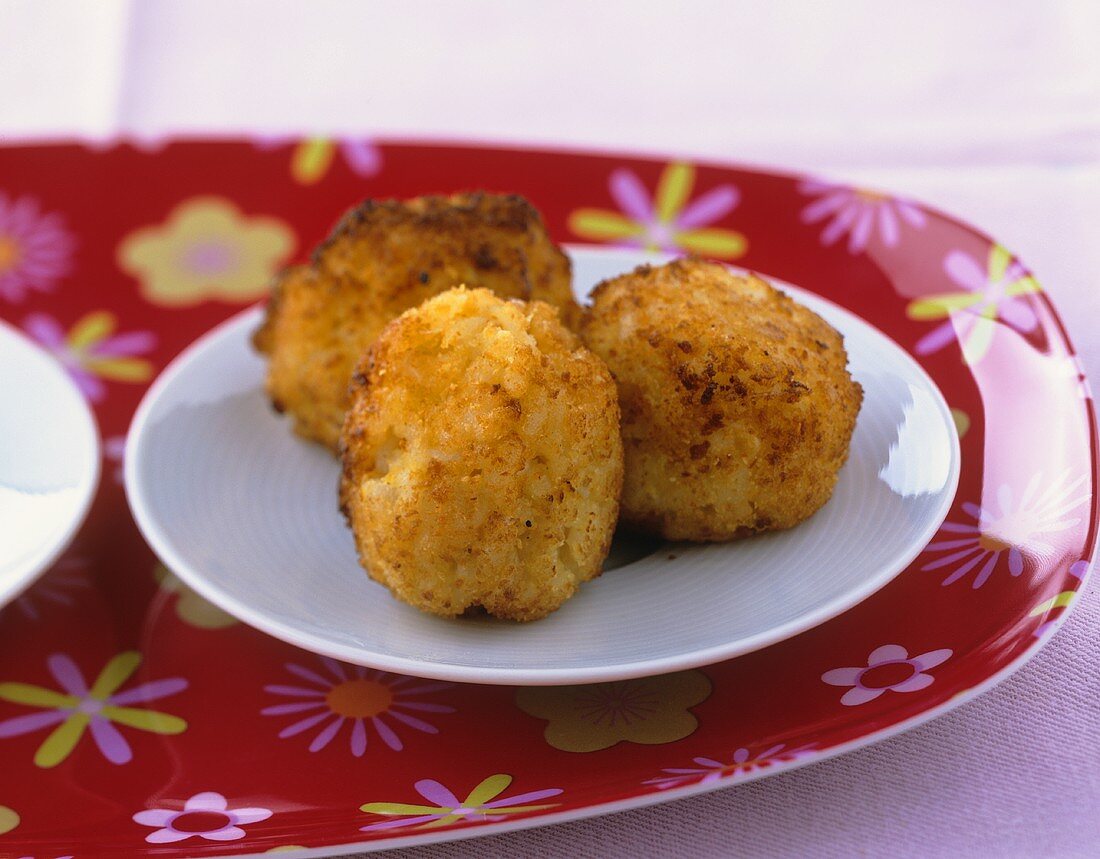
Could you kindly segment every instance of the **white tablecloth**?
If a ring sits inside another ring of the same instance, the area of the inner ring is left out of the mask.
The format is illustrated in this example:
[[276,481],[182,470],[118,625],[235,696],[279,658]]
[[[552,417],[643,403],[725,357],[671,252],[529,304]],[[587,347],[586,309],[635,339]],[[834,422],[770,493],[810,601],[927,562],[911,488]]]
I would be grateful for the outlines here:
[[[236,2],[232,0],[55,2],[0,0],[0,137],[221,132],[331,131],[553,143],[704,156],[778,165],[907,193],[983,226],[1029,263],[1053,297],[1094,381],[1100,374],[1100,2],[771,3],[571,2],[522,6],[506,2]],[[1062,631],[1031,664],[983,698],[906,735],[803,770],[668,805],[482,840],[399,851],[401,857],[714,855],[719,856],[1100,856],[1100,597],[1094,580]]]

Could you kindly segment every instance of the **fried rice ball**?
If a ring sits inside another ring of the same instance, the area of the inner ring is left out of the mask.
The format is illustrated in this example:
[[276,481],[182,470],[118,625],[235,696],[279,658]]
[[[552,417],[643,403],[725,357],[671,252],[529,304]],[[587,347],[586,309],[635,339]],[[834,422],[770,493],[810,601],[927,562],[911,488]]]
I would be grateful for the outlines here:
[[584,582],[599,574],[616,524],[624,469],[616,388],[607,368],[559,320],[557,311],[543,302],[504,301],[489,290],[456,288],[405,313],[385,328],[354,376],[351,405],[342,433],[343,465],[340,502],[354,533],[362,566],[398,598],[434,615],[455,616],[479,607],[497,617],[525,621],[543,617],[558,608]]
[[842,336],[821,318],[756,276],[738,277],[720,265],[689,258],[658,267],[644,266],[598,285],[582,325],[582,339],[609,365],[619,388],[626,467],[621,511],[625,522],[671,540],[720,541],[793,526],[810,516],[829,499],[848,451],[863,393],[849,375]]
[[275,408],[291,414],[296,433],[335,449],[348,403],[348,382],[357,362],[388,321],[428,298],[460,284],[488,288],[502,296],[546,301],[558,307],[567,325],[575,325],[580,312],[572,297],[570,261],[548,236],[538,211],[522,197],[478,193],[449,196],[425,196],[406,201],[367,201],[347,214],[313,255],[311,263],[287,269],[276,279],[263,324],[252,340],[259,351],[270,357],[266,389]]

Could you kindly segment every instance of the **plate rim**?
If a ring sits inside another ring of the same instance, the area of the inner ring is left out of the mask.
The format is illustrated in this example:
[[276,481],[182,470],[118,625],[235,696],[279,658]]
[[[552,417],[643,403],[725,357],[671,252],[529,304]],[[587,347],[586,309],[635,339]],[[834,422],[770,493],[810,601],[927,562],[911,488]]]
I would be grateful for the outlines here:
[[[805,759],[776,764],[760,772],[751,772],[733,782],[729,780],[703,786],[690,785],[638,795],[631,798],[509,821],[448,829],[434,833],[401,835],[395,838],[350,842],[322,847],[307,847],[284,853],[289,857],[313,857],[341,855],[467,839],[557,824],[651,805],[726,788],[815,763],[890,738],[958,709],[1001,683],[1032,659],[1059,631],[1093,581],[1093,567],[1100,558],[1100,542],[1096,540],[1100,516],[1096,516],[1098,481],[1100,477],[1100,438],[1095,401],[1086,400],[1083,417],[1086,435],[1085,449],[1094,489],[1091,499],[1092,522],[1084,537],[1091,549],[1081,554],[1087,562],[1084,573],[1071,588],[1078,596],[1046,623],[1048,634],[1030,639],[1012,660],[971,687],[908,718],[827,749],[811,751]],[[602,149],[597,146],[556,142],[442,139],[428,135],[374,136],[370,139],[385,146],[430,146],[488,150],[511,149],[538,155],[568,154],[580,157],[603,156],[651,161],[671,161],[676,156],[668,151],[624,146]],[[706,164],[725,171],[739,170],[796,180],[812,175],[807,169],[788,168],[712,155],[691,159],[696,165]],[[189,144],[247,144],[254,140],[247,132],[200,132],[163,135],[163,142]],[[1045,290],[1035,298],[1047,310],[1050,327],[1071,356],[1078,354],[1053,299]],[[940,215],[955,228],[993,244],[997,239],[955,214],[916,200],[924,210]],[[61,138],[20,140],[16,144],[29,148],[87,144],[67,134]],[[97,145],[132,144],[133,140],[117,135],[98,140]],[[232,855],[255,857],[268,854],[251,851]],[[1064,583],[1071,580],[1063,573],[1051,578]],[[292,132],[288,137],[295,141],[304,135]]]
[[0,580],[0,610],[17,599],[53,567],[55,563],[70,545],[86,520],[98,491],[102,470],[102,442],[97,421],[88,401],[64,368],[45,350],[14,325],[0,318],[0,338],[9,338],[25,349],[60,385],[65,394],[77,407],[79,425],[72,428],[80,436],[72,441],[85,447],[88,466],[81,475],[76,487],[78,491],[77,502],[64,528],[60,529],[49,548],[35,560],[15,566],[17,573],[8,580],[6,576]]
[[[895,564],[835,600],[786,623],[737,641],[736,645],[724,644],[655,659],[575,669],[485,668],[415,660],[404,656],[381,656],[372,651],[370,661],[364,661],[362,649],[337,644],[274,619],[232,596],[210,581],[177,552],[147,503],[138,472],[146,426],[161,396],[202,352],[241,329],[258,324],[264,303],[255,304],[229,317],[199,336],[170,361],[144,393],[127,430],[128,450],[123,464],[126,501],[143,537],[160,560],[198,594],[243,622],[292,646],[342,661],[386,671],[437,680],[485,685],[543,686],[572,685],[618,681],[682,671],[722,662],[777,644],[816,627],[863,603],[905,571],[923,550],[952,509],[961,476],[961,443],[946,399],[933,378],[900,343],[859,314],[805,288],[775,279],[780,288],[807,295],[865,326],[894,347],[901,359],[926,383],[948,432],[951,447],[949,483],[933,516]],[[571,255],[578,252],[594,256],[631,255],[630,250],[566,243],[562,245]]]

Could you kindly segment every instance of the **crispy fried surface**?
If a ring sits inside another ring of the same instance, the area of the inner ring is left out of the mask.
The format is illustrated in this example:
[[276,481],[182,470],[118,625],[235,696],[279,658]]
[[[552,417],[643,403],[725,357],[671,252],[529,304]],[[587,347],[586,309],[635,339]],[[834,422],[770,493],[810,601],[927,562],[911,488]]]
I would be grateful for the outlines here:
[[624,520],[673,540],[724,540],[762,531],[789,528],[811,515],[829,499],[848,450],[863,392],[846,371],[847,357],[841,336],[825,321],[757,277],[737,277],[720,265],[686,258],[661,267],[644,266],[598,285],[581,327],[585,343],[608,363],[619,387],[626,468],[621,510]]
[[488,290],[452,289],[403,314],[385,328],[354,377],[350,410],[343,430],[342,506],[352,526],[363,566],[401,600],[436,615],[454,616],[479,606],[498,617],[529,621],[547,615],[572,595],[578,584],[599,574],[616,523],[623,468],[616,389],[607,368],[559,321],[557,311],[542,302],[504,301]]
[[256,348],[270,357],[267,390],[276,409],[291,413],[297,433],[335,449],[347,404],[347,386],[354,366],[388,321],[406,310],[453,286],[485,287],[503,296],[546,301],[559,307],[566,325],[574,326],[580,313],[572,298],[570,261],[548,237],[538,212],[523,197],[470,193],[450,197],[428,196],[406,201],[368,201],[348,213],[314,254],[311,264],[288,269],[276,281],[263,325],[253,337]]

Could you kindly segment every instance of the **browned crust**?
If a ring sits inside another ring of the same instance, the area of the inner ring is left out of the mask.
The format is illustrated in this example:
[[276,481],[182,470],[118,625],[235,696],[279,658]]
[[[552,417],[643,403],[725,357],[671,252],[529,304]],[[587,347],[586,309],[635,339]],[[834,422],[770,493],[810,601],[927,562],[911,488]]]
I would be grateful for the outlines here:
[[352,401],[342,435],[341,505],[353,530],[363,566],[399,599],[437,615],[458,616],[477,606],[498,617],[532,621],[558,608],[581,583],[599,574],[615,528],[623,476],[616,389],[606,366],[560,323],[556,310],[541,302],[503,301],[487,290],[454,289],[404,314],[386,327],[352,377]]
[[297,433],[335,449],[347,401],[347,382],[356,363],[388,321],[427,299],[457,285],[487,288],[504,297],[542,300],[557,306],[566,325],[576,326],[580,312],[572,297],[570,259],[550,240],[538,211],[521,196],[473,192],[446,196],[425,196],[406,201],[370,199],[346,213],[326,240],[315,249],[309,264],[286,269],[275,280],[263,323],[252,338],[256,349],[270,358],[267,387],[272,402],[292,415]]
[[841,336],[818,316],[758,278],[736,276],[720,265],[688,257],[660,267],[646,266],[599,284],[580,328],[585,342],[609,364],[619,387],[626,463],[622,514],[626,522],[671,539],[710,541],[732,539],[761,531],[788,528],[808,517],[829,499],[847,453],[863,393],[846,370],[847,357]]

